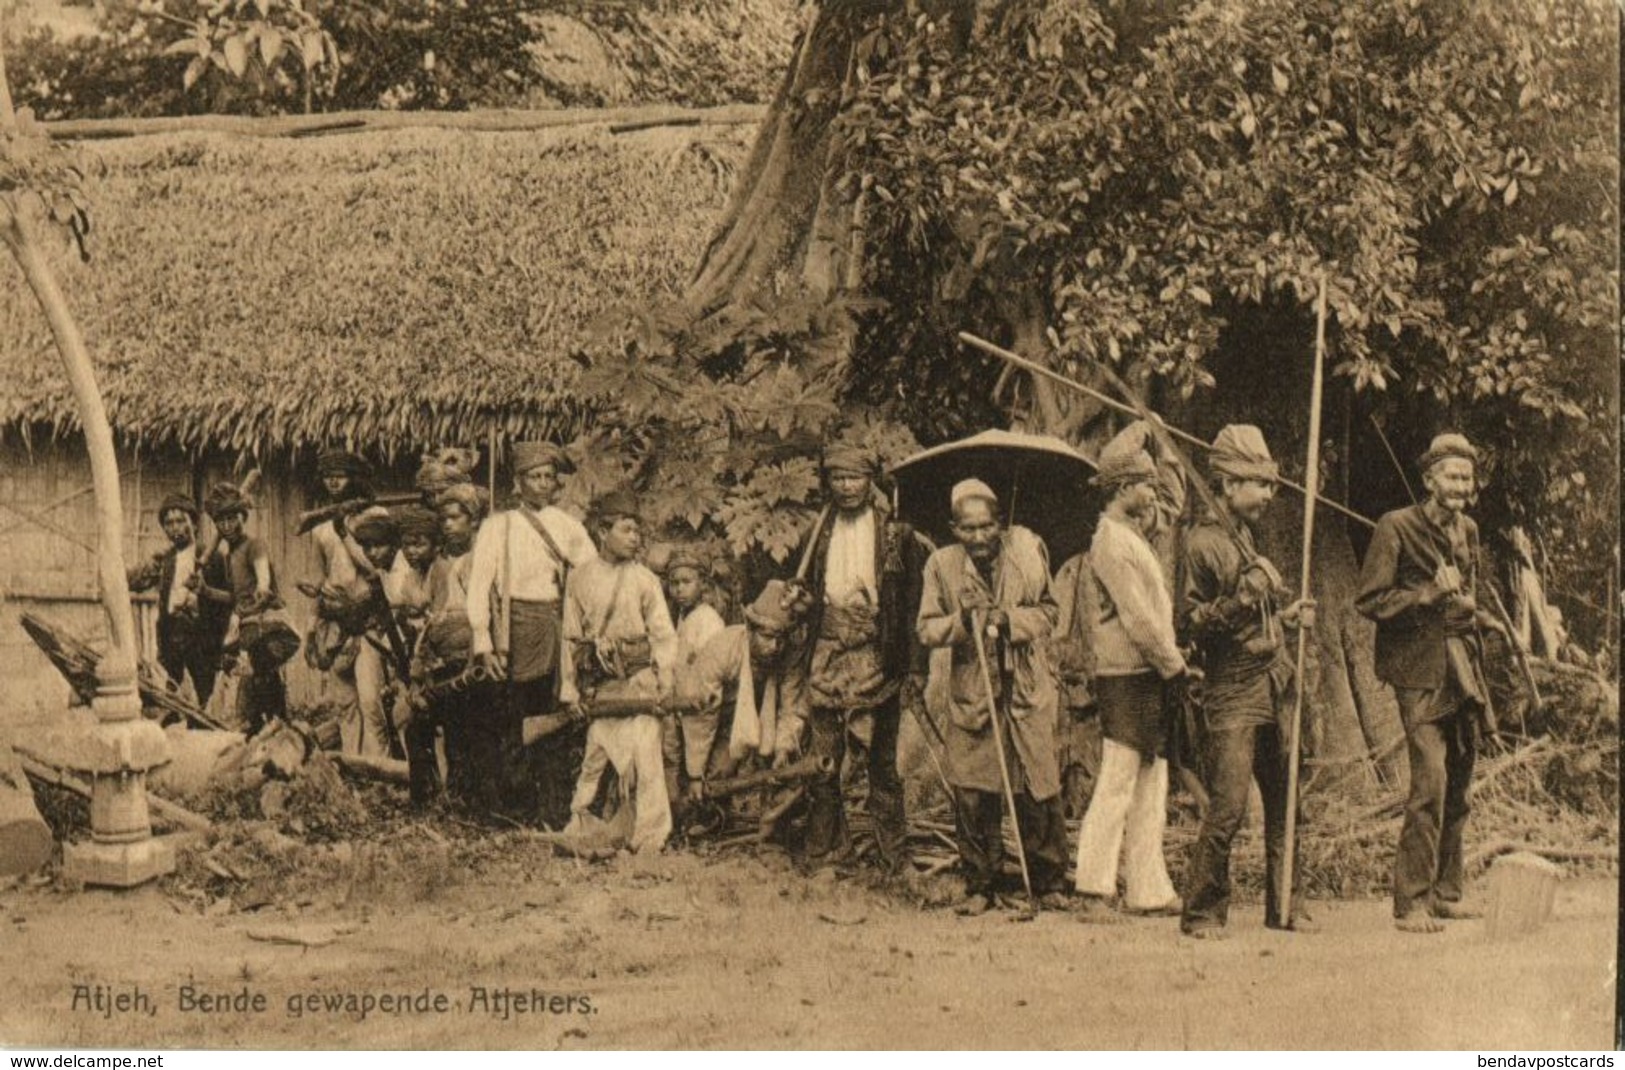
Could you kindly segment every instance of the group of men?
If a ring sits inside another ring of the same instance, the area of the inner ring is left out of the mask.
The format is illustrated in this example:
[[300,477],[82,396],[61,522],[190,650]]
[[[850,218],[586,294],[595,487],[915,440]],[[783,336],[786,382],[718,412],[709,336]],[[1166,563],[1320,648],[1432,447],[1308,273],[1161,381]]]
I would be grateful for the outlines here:
[[[1257,543],[1257,526],[1280,481],[1259,429],[1235,424],[1218,433],[1210,455],[1211,507],[1183,532],[1174,583],[1152,544],[1160,523],[1157,467],[1140,426],[1102,448],[1093,480],[1106,501],[1085,560],[1068,562],[1057,585],[1044,541],[1009,518],[988,483],[967,477],[950,492],[952,543],[936,549],[878,493],[879,459],[865,446],[832,441],[821,457],[826,504],[802,548],[794,578],[770,581],[733,624],[711,603],[709,561],[694,547],[672,550],[659,577],[642,563],[645,533],[637,497],[624,489],[597,498],[583,523],[554,503],[573,466],[556,444],[520,441],[510,450],[517,504],[497,514],[471,478],[474,455],[448,450],[424,462],[417,501],[390,509],[374,503],[360,458],[333,450],[318,461],[330,514],[312,533],[323,569],[306,657],[332,678],[345,710],[339,743],[354,754],[405,754],[414,804],[445,794],[474,809],[577,831],[611,810],[630,814],[630,847],[659,851],[713,783],[753,766],[781,769],[811,758],[800,854],[808,868],[845,862],[852,853],[841,774],[849,752],[867,772],[867,806],[881,863],[897,875],[911,871],[896,741],[905,711],[919,717],[951,791],[965,894],[958,912],[979,915],[998,904],[1005,873],[1003,818],[1012,817],[1033,896],[1090,922],[1173,915],[1191,938],[1222,938],[1229,915],[1231,850],[1256,780],[1263,803],[1267,926],[1300,931],[1313,928],[1300,896],[1279,887],[1289,806],[1287,713],[1294,702],[1288,633],[1314,627],[1314,602],[1293,597]],[[1461,435],[1444,434],[1420,460],[1428,502],[1383,516],[1366,557],[1357,609],[1377,622],[1376,672],[1396,689],[1410,747],[1411,785],[1395,866],[1394,913],[1401,930],[1428,933],[1463,915],[1461,839],[1484,687],[1478,631],[1501,627],[1477,606],[1477,529],[1463,511],[1472,497],[1476,451]],[[205,502],[220,539],[207,553],[191,545],[197,513],[184,499],[165,500],[159,517],[174,546],[139,577],[160,590],[160,662],[207,697],[217,660],[204,655],[233,612],[250,671],[245,721],[282,713],[280,599],[263,545],[242,533],[246,501],[224,485]],[[1193,678],[1201,678],[1207,805],[1180,895],[1163,858],[1171,734]],[[1069,847],[1058,754],[1067,725],[1059,649],[1081,639],[1103,747],[1075,849]],[[946,717],[934,718],[923,701],[930,651],[947,650]]]

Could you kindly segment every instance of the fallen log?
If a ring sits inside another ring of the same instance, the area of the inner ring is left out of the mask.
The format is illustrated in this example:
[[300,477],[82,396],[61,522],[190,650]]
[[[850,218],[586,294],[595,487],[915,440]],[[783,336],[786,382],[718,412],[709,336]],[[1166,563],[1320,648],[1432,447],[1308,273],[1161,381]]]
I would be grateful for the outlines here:
[[[24,751],[19,751],[18,755],[23,771],[35,781],[64,789],[88,801],[92,794],[90,785],[68,771],[54,766]],[[174,827],[190,831],[208,831],[214,827],[208,818],[162,798],[149,790],[146,794],[149,811],[153,818]]]
[[398,759],[339,753],[329,753],[342,772],[358,778],[382,782],[404,784],[409,782],[408,762]]
[[54,841],[50,828],[40,815],[20,760],[8,746],[0,746],[0,877],[13,877],[33,872],[50,859]]
[[[20,624],[62,675],[83,704],[89,705],[94,698],[98,685],[96,671],[102,655],[79,637],[31,613],[23,612],[19,618]],[[230,731],[226,726],[208,716],[194,703],[170,687],[168,682],[150,664],[142,663],[137,668],[138,689],[143,707],[160,711],[160,716],[174,715],[183,718],[190,724],[221,731]]]

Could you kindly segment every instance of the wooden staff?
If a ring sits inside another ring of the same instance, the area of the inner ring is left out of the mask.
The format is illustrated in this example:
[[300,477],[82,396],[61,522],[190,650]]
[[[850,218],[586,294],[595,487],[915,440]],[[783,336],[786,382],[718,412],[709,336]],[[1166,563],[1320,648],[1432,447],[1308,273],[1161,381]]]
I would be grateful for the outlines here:
[[[1317,320],[1305,478],[1306,482],[1300,576],[1300,599],[1305,602],[1311,597],[1312,542],[1319,475],[1319,457],[1325,354],[1325,333],[1327,313],[1327,282],[1322,275],[1317,303]],[[1310,629],[1299,623],[1296,653],[1296,688],[1287,741],[1288,771],[1284,845],[1278,900],[1281,905],[1280,921],[1289,928],[1292,916],[1292,897],[1300,759],[1299,741],[1305,689],[1306,664]]]
[[1001,777],[1003,792],[1015,833],[1016,851],[1028,904],[1028,916],[1037,914],[1038,908],[1033,892],[1008,768],[1003,740],[998,694],[994,687],[983,637],[987,619],[985,612],[975,612],[972,621],[972,634],[976,650],[980,673],[989,705],[990,721]]

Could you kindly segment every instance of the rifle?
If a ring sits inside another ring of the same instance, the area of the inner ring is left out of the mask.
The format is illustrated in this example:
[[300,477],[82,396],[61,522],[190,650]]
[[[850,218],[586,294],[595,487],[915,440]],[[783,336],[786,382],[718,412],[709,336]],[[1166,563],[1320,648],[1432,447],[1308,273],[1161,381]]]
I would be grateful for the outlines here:
[[732,778],[705,781],[702,786],[703,798],[718,799],[754,790],[806,783],[833,775],[835,769],[833,760],[827,756],[807,756],[791,764],[775,769],[740,775]]
[[299,516],[295,534],[304,535],[324,523],[353,515],[369,507],[378,506],[388,507],[414,504],[422,501],[418,494],[399,494],[372,498],[357,497],[302,512]]

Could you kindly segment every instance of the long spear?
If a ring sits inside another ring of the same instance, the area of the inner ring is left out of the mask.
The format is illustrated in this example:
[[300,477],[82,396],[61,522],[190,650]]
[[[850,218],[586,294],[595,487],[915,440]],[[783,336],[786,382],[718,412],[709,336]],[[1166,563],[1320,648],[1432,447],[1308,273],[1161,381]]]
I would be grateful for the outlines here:
[[990,722],[1005,800],[1015,832],[1016,852],[1028,905],[1025,919],[1037,915],[1038,907],[1033,891],[1021,831],[1002,735],[1003,731],[999,693],[994,686],[983,636],[987,628],[987,617],[984,612],[973,613],[972,632],[980,674],[989,706]]
[[[1114,411],[1138,418],[1144,418],[1137,405],[1121,401],[1054,370],[968,332],[960,331],[957,336],[962,342],[1034,374],[1092,398]],[[1205,450],[1212,450],[1212,445],[1158,418],[1147,420],[1155,434],[1158,430],[1173,438]],[[1317,497],[1320,503],[1369,528],[1375,528],[1375,521],[1332,499]],[[1309,493],[1306,487],[1282,478],[1279,484],[1303,494]],[[1194,484],[1201,476],[1192,469],[1190,473]],[[1100,367],[1109,371],[1106,365],[1099,363]]]
[[[1312,543],[1319,476],[1319,459],[1325,354],[1325,334],[1327,311],[1327,283],[1322,275],[1317,303],[1317,320],[1305,480],[1306,484],[1300,576],[1300,598],[1306,602],[1311,596]],[[1300,758],[1299,742],[1304,698],[1309,629],[1300,625],[1297,640],[1296,657],[1295,694],[1287,741],[1288,772],[1283,859],[1278,900],[1282,905],[1279,921],[1290,927],[1292,915],[1292,896]]]

